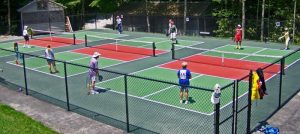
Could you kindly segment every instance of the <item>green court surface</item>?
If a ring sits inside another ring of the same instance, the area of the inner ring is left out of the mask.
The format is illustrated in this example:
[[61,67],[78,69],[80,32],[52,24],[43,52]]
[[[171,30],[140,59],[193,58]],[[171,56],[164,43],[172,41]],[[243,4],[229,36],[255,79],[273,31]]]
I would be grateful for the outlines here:
[[[174,85],[143,79],[128,76],[128,92],[129,96],[135,97],[146,101],[150,101],[154,103],[171,106],[190,111],[194,111],[205,114],[211,114],[213,111],[213,107],[210,101],[211,91],[207,91],[199,89],[190,89],[189,98],[190,104],[186,105],[179,103],[179,87]],[[159,67],[154,67],[145,70],[134,73],[133,75],[141,76],[145,77],[150,78],[177,83],[178,79],[176,75],[176,71]],[[232,82],[232,80],[224,78],[217,77],[197,74],[193,72],[192,76],[191,85],[211,89],[217,83],[224,86]],[[113,79],[97,83],[96,86],[100,88],[111,89],[110,91],[120,93],[124,93],[124,77],[119,77]],[[228,104],[231,100],[232,96],[230,87],[222,92],[222,106]],[[242,90],[241,88],[241,92],[245,92],[247,89]]]
[[[148,48],[152,48],[152,43],[155,42],[156,48],[156,49],[161,50],[165,50],[169,51],[171,50],[171,46],[172,42],[169,38],[165,38],[151,37],[142,37],[140,38],[136,38],[129,41],[122,41],[118,43],[121,44],[134,46],[142,46]],[[204,42],[195,41],[185,40],[181,40],[179,39],[177,44],[176,45],[186,46],[190,46],[202,44]],[[137,41],[136,43],[133,41]],[[147,43],[149,45],[146,45]],[[145,45],[143,45],[144,43]],[[142,42],[139,42],[140,41]],[[130,43],[131,42],[133,43]]]
[[[234,49],[234,45],[227,45],[220,47],[213,50],[218,50],[216,51],[206,51],[201,54],[215,56],[220,57],[224,56],[226,58],[240,59],[244,60],[262,62],[267,63],[271,63],[275,61],[280,59],[280,56],[284,56],[292,52],[291,50],[284,50],[274,49],[255,47],[247,46],[243,46],[243,49],[241,50]],[[291,64],[300,58],[300,54],[299,52],[295,54],[286,58],[285,60],[285,64],[287,65]],[[218,52],[219,51],[224,51],[225,53]],[[226,53],[226,52],[230,52],[228,53]]]
[[[66,61],[71,63],[80,64],[78,65],[88,66],[89,63],[91,58],[90,56],[85,55],[67,51],[67,52],[56,53],[55,57],[56,57],[57,60]],[[25,58],[26,68],[44,73],[50,74],[49,73],[49,71],[47,61],[43,58],[42,58],[35,57]],[[67,72],[68,76],[76,75],[77,74],[81,74],[88,71],[88,68],[84,67],[77,66],[69,64],[67,64]],[[121,61],[115,60],[102,57],[101,56],[101,61],[99,65],[99,67],[103,68],[116,64],[123,62]],[[64,77],[64,64],[61,62],[56,62],[57,69],[61,72],[53,74],[56,76],[63,77]],[[14,64],[13,60],[12,62],[11,60],[10,64]]]
[[[31,46],[31,48],[23,47],[23,45],[21,44],[19,44],[19,52],[28,53],[38,51],[45,49],[44,48],[36,46]],[[13,46],[14,42],[7,42],[5,43],[0,43],[0,48],[6,49],[9,50],[14,51],[14,50]],[[13,55],[16,53],[8,51],[0,50],[0,57]]]

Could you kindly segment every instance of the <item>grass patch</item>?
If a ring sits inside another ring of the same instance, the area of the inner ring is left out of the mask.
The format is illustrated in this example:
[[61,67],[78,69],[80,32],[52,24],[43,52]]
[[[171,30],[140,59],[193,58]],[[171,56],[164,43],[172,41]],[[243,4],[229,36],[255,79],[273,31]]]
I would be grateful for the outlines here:
[[22,113],[17,111],[10,107],[6,105],[4,105],[0,103],[0,133],[3,134],[7,133],[8,134],[52,134],[58,134],[55,131],[47,127],[41,123],[37,121],[36,121]]

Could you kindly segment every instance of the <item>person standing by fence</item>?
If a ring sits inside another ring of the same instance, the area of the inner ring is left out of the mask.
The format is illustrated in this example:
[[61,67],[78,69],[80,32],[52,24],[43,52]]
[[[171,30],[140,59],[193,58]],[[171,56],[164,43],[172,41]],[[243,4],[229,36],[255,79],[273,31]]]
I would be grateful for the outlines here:
[[122,32],[122,20],[118,15],[116,18],[117,25],[117,29],[120,35]]
[[24,47],[30,48],[29,43],[29,37],[27,29],[27,26],[24,26],[23,33],[23,35],[25,42],[23,46]]
[[19,62],[20,56],[18,45],[18,44],[16,41],[13,46],[15,53],[16,58],[15,61],[16,65],[17,64],[21,63]]
[[180,101],[181,105],[183,103],[182,98],[183,100],[183,92],[185,92],[186,99],[185,104],[188,104],[189,102],[188,92],[190,83],[189,79],[190,80],[192,78],[191,73],[189,69],[187,69],[187,62],[183,62],[182,65],[182,67],[179,71],[178,69],[177,75],[179,79],[180,93]]

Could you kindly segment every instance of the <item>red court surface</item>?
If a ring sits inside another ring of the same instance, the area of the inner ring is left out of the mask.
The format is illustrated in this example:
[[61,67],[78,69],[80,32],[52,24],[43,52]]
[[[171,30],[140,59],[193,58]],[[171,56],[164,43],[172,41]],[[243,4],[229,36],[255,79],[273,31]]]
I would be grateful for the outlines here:
[[[152,49],[143,48],[139,48],[135,47],[118,45],[118,51],[116,51],[116,45],[109,44],[105,44],[105,45],[96,46],[85,48],[74,50],[72,51],[78,53],[91,55],[95,52],[97,52],[101,53],[102,58],[103,57],[120,60],[126,61],[130,61],[139,59],[144,58],[150,56],[152,56]],[[164,53],[164,51],[155,51],[159,54],[160,53]],[[133,54],[135,53],[140,53],[138,54]]]
[[[44,38],[34,39],[30,39],[29,41],[29,45],[37,46],[42,47],[48,47],[46,46],[51,45],[52,48],[62,47],[64,46],[68,46],[73,44],[73,39],[68,38],[56,37],[52,37],[52,42],[50,37],[42,37]],[[82,40],[75,40],[76,44],[80,44],[85,42]],[[26,42],[24,41],[19,41],[18,43],[24,44]]]
[[[267,66],[271,63],[267,63],[252,61],[242,60],[226,58],[222,59],[221,57],[210,56],[206,55],[193,55],[193,56],[182,59],[183,61],[187,61],[198,62],[202,64],[207,64],[219,66],[234,68],[238,69],[249,70],[255,70],[258,68],[262,68]],[[266,69],[265,71],[271,73],[277,73],[280,69],[280,65],[278,64],[274,64]],[[223,59],[223,63],[222,61]]]
[[[205,64],[196,63],[192,62],[188,62],[188,70],[189,68],[191,72],[208,75],[215,76],[232,79],[241,79],[241,78],[246,76],[249,74],[249,70],[245,70],[220,66]],[[175,61],[170,63],[162,65],[160,66],[162,67],[170,69],[175,69],[177,70],[181,68],[181,65],[182,61]],[[265,71],[264,75],[266,80],[272,77],[275,74],[267,73]]]

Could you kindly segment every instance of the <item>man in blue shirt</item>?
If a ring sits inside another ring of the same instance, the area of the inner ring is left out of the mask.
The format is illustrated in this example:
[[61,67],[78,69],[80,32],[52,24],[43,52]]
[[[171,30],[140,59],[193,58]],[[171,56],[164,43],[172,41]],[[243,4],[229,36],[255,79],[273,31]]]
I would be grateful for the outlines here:
[[182,65],[182,69],[178,70],[177,75],[179,79],[180,91],[180,102],[182,105],[183,101],[182,102],[183,95],[183,91],[185,91],[186,95],[185,93],[186,99],[185,104],[188,104],[189,103],[188,98],[188,89],[190,84],[189,79],[191,79],[192,78],[191,73],[189,69],[187,69],[187,62],[183,62]]

